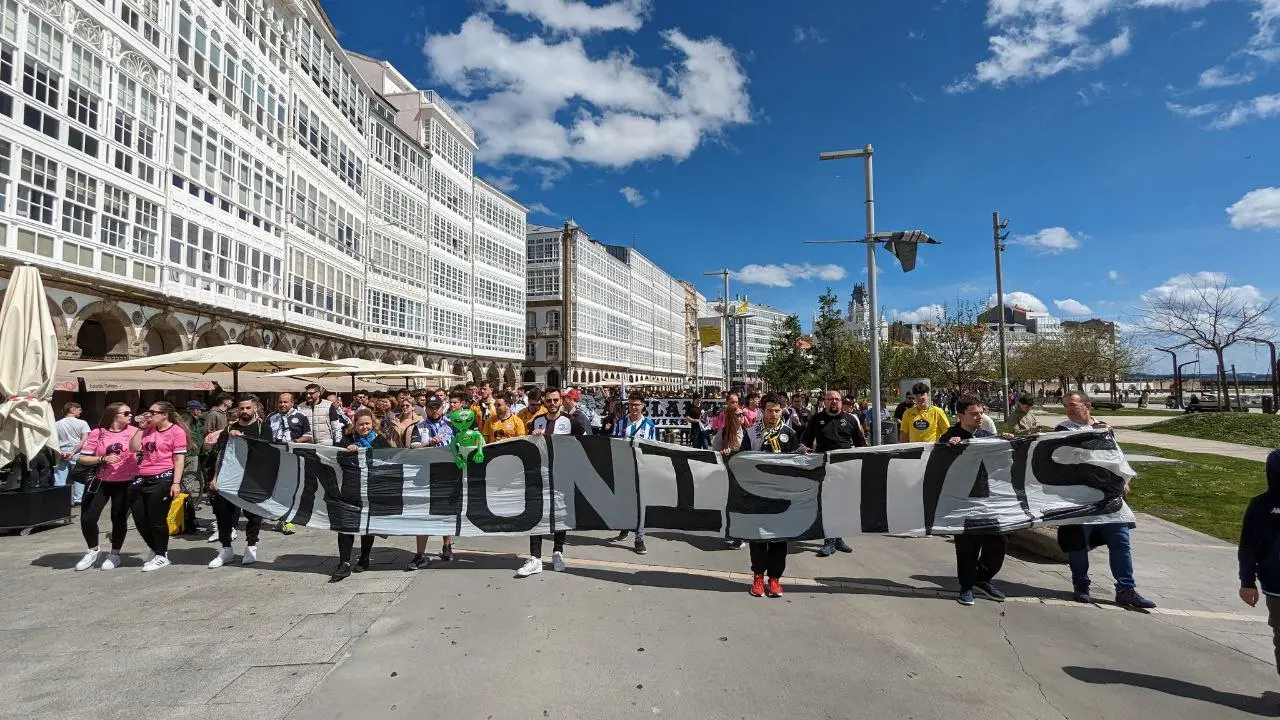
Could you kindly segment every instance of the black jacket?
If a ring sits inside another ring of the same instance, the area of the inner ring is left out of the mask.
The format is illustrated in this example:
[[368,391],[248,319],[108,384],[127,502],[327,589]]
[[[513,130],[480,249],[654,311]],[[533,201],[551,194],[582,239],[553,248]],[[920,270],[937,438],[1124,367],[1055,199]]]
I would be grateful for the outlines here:
[[813,415],[806,426],[800,439],[802,443],[820,452],[866,446],[867,442],[857,418],[845,411],[835,415],[831,415],[824,409],[819,409]]
[[1266,465],[1268,491],[1253,498],[1245,511],[1238,552],[1240,584],[1242,588],[1254,588],[1260,579],[1263,593],[1280,595],[1280,448],[1269,453]]

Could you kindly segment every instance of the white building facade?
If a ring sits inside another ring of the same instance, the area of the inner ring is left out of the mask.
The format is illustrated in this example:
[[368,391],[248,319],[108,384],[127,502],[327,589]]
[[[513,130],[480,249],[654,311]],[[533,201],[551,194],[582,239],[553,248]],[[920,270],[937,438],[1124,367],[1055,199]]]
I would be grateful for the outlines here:
[[689,383],[685,287],[633,248],[601,244],[579,227],[561,228],[530,226],[527,236],[527,307],[525,328],[528,339],[521,382],[547,387],[574,386],[625,379],[630,383],[652,383],[656,388],[677,389]]
[[410,362],[515,384],[523,350],[525,208],[473,176],[474,132],[436,94],[415,89],[387,64],[343,51],[328,20],[314,0],[0,0],[0,267],[29,262],[41,268],[64,359],[124,359],[232,341],[329,358],[357,355],[392,362]]
[[[757,384],[761,382],[759,371],[769,354],[776,339],[780,335],[781,324],[790,314],[764,304],[750,302],[746,296],[740,296],[730,301],[730,329],[728,336],[727,351],[733,355],[733,376],[731,384]],[[710,305],[710,315],[719,316],[723,313],[723,304],[718,299]]]

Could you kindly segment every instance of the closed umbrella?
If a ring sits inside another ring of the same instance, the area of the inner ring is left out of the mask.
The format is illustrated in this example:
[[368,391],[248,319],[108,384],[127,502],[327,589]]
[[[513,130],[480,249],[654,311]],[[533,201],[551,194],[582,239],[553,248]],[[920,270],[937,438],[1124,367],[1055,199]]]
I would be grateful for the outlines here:
[[156,370],[200,374],[232,372],[232,392],[238,394],[239,375],[240,371],[269,373],[284,370],[332,367],[337,366],[335,362],[263,348],[236,344],[223,345],[124,361],[85,368],[81,372],[93,372],[139,370]]
[[0,312],[0,466],[10,463],[21,453],[29,464],[45,446],[57,452],[54,412],[50,404],[54,390],[58,343],[39,272],[34,266],[20,266],[13,270]]

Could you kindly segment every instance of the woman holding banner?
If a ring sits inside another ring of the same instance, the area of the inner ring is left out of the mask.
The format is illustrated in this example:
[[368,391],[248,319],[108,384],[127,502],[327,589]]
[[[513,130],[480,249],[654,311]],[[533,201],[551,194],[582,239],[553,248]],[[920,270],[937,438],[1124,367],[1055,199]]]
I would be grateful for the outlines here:
[[[736,393],[730,393],[730,400],[726,405],[722,414],[722,424],[712,441],[712,449],[719,452],[726,458],[737,452],[751,449],[751,443],[745,422],[746,413],[743,407],[735,402]],[[733,549],[740,549],[745,543],[741,540],[732,540],[729,545]]]
[[[384,449],[391,448],[392,444],[385,435],[379,433],[374,429],[375,423],[374,413],[366,408],[361,408],[354,413],[352,421],[334,444],[351,452],[355,452],[367,449]],[[354,534],[339,532],[338,537],[339,564],[332,574],[329,583],[341,582],[355,572],[362,572],[369,569],[371,551],[374,543],[374,534],[362,534],[359,560],[354,567],[350,562],[355,538]]]

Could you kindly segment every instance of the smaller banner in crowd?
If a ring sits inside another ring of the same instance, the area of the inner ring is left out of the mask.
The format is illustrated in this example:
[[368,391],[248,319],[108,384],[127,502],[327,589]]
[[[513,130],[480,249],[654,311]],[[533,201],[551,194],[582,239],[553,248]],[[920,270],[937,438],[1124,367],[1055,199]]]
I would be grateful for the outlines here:
[[567,530],[665,529],[721,532],[734,539],[812,539],[864,533],[961,534],[1002,533],[1038,525],[1134,521],[1122,495],[1125,484],[1134,474],[1109,432],[1090,430],[1015,440],[980,439],[955,447],[937,444],[903,444],[803,455],[744,452],[726,458],[715,452],[649,441],[587,436],[520,437],[485,446],[485,461],[459,469],[447,448],[349,451],[303,444],[285,445],[237,438],[228,444],[218,478],[219,492],[250,513],[340,532],[397,535],[525,535]]
[[[648,409],[648,416],[658,428],[684,428],[688,427],[687,413],[692,406],[692,398],[671,399],[667,398],[654,398],[647,401]],[[724,400],[707,399],[702,401],[700,409],[709,418],[721,412],[724,405]]]

